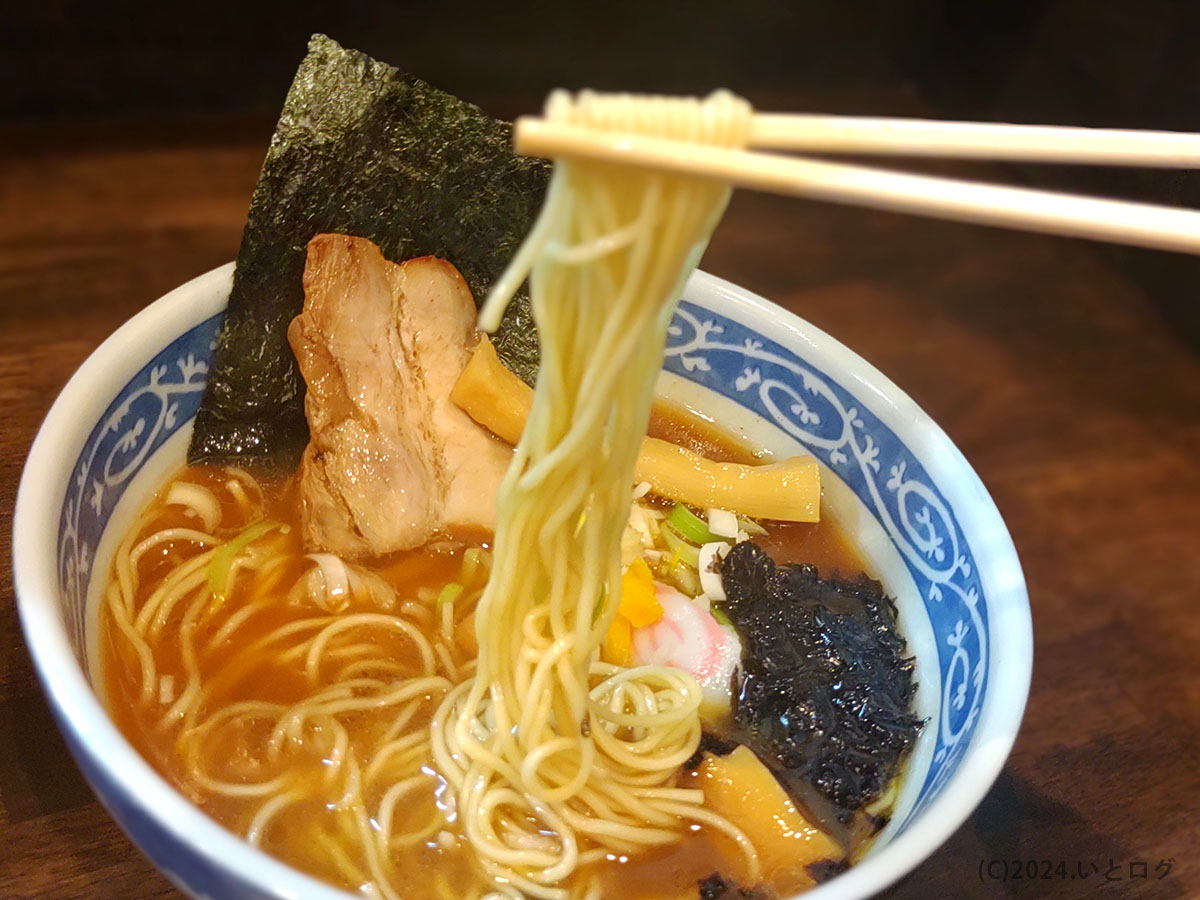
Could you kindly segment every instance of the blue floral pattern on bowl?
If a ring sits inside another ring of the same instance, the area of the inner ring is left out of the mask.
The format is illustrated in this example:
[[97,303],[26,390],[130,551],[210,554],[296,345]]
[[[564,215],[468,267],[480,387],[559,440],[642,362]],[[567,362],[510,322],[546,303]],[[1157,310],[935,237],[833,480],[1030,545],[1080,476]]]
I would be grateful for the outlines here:
[[98,546],[107,523],[126,488],[155,450],[196,415],[223,315],[215,315],[176,339],[128,382],[92,430],[75,465],[72,480],[61,511],[58,543],[59,596],[63,615],[77,658],[89,678],[85,633],[86,600]]

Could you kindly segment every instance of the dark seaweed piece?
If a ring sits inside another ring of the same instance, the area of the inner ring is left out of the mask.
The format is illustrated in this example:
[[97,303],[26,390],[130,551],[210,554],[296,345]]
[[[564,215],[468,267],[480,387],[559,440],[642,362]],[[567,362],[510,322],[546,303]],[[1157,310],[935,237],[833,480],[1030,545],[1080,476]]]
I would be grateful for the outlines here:
[[741,888],[735,884],[726,880],[719,874],[715,872],[713,874],[698,883],[700,900],[766,900],[768,895],[761,890]]
[[812,565],[777,566],[757,544],[747,541],[732,548],[722,564],[721,575],[727,599],[723,608],[744,642],[742,670],[735,685],[734,715],[736,736],[750,747],[775,773],[799,802],[829,825],[823,804],[811,802],[813,793],[827,804],[843,827],[862,806],[879,796],[895,777],[922,724],[910,709],[915,690],[912,661],[896,625],[896,608],[879,583],[864,576],[855,581],[822,580]]
[[816,861],[805,866],[806,871],[816,884],[821,884],[847,869],[849,865],[847,860],[824,859]]
[[724,756],[729,754],[738,746],[737,742],[729,741],[707,732],[702,732],[697,751],[683,763],[683,768],[688,771],[696,769],[701,763],[706,753],[718,756]]
[[[429,254],[449,259],[461,272],[479,303],[529,230],[544,193],[550,166],[543,161],[516,156],[511,149],[511,126],[406,74],[316,34],[293,80],[255,190],[239,252],[228,310],[189,449],[190,462],[236,462],[283,474],[294,469],[310,436],[303,411],[304,385],[286,338],[287,325],[303,306],[302,276],[307,242],[318,233],[337,232],[369,238],[394,262]],[[537,341],[525,295],[516,298],[495,340],[502,361],[530,381],[537,366]]]

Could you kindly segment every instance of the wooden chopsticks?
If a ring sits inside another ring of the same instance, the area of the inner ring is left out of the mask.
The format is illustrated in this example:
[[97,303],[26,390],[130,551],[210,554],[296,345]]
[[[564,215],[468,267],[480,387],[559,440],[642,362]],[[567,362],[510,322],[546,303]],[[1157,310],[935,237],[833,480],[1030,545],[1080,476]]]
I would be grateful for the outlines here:
[[1058,163],[1177,168],[1200,168],[1200,135],[1190,133],[910,119],[896,119],[804,114],[759,113],[753,116],[749,145],[754,148],[824,153],[961,158]]
[[[718,179],[750,189],[911,214],[1190,253],[1200,254],[1200,211],[934,177],[771,153],[726,149],[642,136],[600,132],[531,117],[518,118],[513,142],[518,153],[549,158],[573,156]],[[762,147],[844,153],[958,157],[1171,167],[1200,167],[1200,135],[1115,130],[771,114],[755,114],[750,143]]]

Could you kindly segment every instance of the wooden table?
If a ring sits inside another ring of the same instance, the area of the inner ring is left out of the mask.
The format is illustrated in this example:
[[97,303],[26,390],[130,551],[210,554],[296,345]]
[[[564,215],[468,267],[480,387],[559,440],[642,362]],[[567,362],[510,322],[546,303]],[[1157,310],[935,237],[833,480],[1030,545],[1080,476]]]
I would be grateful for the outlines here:
[[[892,898],[1183,898],[1200,896],[1200,417],[1199,348],[1185,345],[1164,327],[1152,302],[1080,243],[746,195],[737,197],[703,265],[800,313],[874,362],[938,421],[977,468],[1010,527],[1025,568],[1034,612],[1037,663],[1024,727],[1004,772],[976,812],[940,850],[885,895]],[[8,523],[27,447],[58,390],[96,345],[130,315],[174,286],[233,257],[270,124],[209,122],[178,127],[76,126],[0,134],[0,513]],[[179,896],[121,834],[84,785],[52,724],[19,633],[9,570],[0,571],[0,897],[161,899]],[[998,880],[1005,863],[1049,860],[1066,878]],[[8,528],[0,537],[0,558],[10,558]]]

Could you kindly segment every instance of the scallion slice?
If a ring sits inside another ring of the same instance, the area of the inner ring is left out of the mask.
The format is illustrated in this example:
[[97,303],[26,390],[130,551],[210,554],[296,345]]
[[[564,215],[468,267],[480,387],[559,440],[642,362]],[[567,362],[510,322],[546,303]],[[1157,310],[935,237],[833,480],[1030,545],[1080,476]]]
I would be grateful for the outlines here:
[[680,536],[696,545],[700,545],[720,539],[712,533],[704,519],[694,514],[684,504],[676,503],[667,518],[667,523],[673,527]]
[[230,540],[216,549],[208,567],[207,585],[213,595],[223,600],[228,590],[229,577],[234,560],[238,554],[261,536],[274,529],[281,527],[281,523],[265,520],[250,525]]
[[664,540],[677,560],[693,568],[698,567],[699,557],[699,548],[686,540],[671,525],[661,529],[661,534]]
[[464,589],[463,585],[455,582],[452,582],[445,585],[438,594],[436,602],[436,608],[441,608],[444,604],[449,603],[453,604]]

